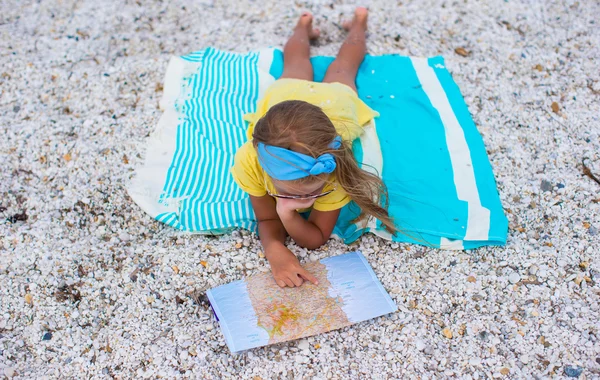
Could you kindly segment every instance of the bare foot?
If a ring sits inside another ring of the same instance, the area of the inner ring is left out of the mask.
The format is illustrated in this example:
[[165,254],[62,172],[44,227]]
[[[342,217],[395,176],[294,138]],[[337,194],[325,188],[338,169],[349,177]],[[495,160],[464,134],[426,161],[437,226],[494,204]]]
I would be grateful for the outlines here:
[[342,24],[345,30],[349,31],[353,26],[360,26],[366,30],[367,27],[368,9],[364,7],[356,7],[354,17],[352,21],[347,21]]
[[313,40],[318,38],[320,34],[320,30],[318,29],[313,29],[312,25],[313,19],[313,18],[312,14],[308,12],[304,12],[301,16],[297,24],[296,28],[300,28],[307,29],[309,38]]

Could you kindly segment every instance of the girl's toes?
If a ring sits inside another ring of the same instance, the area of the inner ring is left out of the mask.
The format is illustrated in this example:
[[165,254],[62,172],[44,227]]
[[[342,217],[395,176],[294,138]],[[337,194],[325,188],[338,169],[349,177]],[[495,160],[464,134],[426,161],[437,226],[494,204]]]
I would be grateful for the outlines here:
[[306,12],[302,13],[298,22],[298,25],[307,26],[311,26],[312,24],[313,17],[311,13],[309,12]]
[[318,38],[320,34],[320,30],[318,29],[313,29],[312,25],[313,21],[313,15],[309,12],[306,12],[302,13],[298,22],[297,29],[298,27],[302,28],[306,28],[308,30],[308,34],[310,39],[314,39]]
[[320,35],[320,30],[317,28],[313,29],[309,32],[309,38],[312,39],[317,39]]
[[357,7],[355,11],[354,20],[356,22],[362,24],[366,24],[368,16],[368,9],[364,7]]
[[368,15],[368,9],[365,7],[357,7],[355,10],[355,17],[359,19],[364,18],[366,18]]
[[356,25],[360,25],[366,28],[367,21],[368,15],[368,9],[364,7],[357,7],[355,10],[354,16],[352,20],[350,21],[346,21],[342,23],[343,28],[348,31],[349,30],[356,24]]

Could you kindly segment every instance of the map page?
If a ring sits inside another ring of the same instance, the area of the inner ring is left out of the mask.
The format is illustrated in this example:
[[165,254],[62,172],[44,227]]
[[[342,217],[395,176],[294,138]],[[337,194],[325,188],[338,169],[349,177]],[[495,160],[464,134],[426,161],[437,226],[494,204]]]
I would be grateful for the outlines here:
[[382,286],[364,256],[359,252],[352,252],[304,265],[307,270],[317,277],[320,284],[316,286],[306,281],[302,286],[294,288],[280,288],[273,279],[271,272],[259,274],[208,290],[207,295],[220,325],[230,351],[235,352],[323,333],[396,311],[397,306]]

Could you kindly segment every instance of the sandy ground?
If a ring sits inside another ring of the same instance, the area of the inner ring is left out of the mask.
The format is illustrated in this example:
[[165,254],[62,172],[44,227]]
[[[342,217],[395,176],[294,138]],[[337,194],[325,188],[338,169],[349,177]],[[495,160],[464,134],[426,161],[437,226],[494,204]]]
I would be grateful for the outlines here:
[[[369,46],[372,54],[394,53],[423,56],[443,55],[468,104],[486,144],[510,224],[508,246],[460,253],[393,244],[368,236],[349,248],[334,241],[315,253],[294,249],[303,260],[316,259],[361,248],[400,309],[398,313],[311,338],[231,356],[202,295],[203,290],[267,269],[257,238],[242,232],[216,238],[184,235],[152,220],[130,201],[124,188],[144,154],[144,141],[158,120],[162,80],[169,57],[210,46],[236,51],[282,45],[301,10],[312,10],[323,35],[314,54],[334,54],[344,37],[338,23],[350,15],[354,5],[331,1],[137,1],[3,0],[0,5],[0,375],[10,378],[320,378],[540,378],[572,376],[600,379],[600,185],[583,174],[582,158],[593,173],[600,174],[600,38],[598,1],[372,1]],[[454,51],[463,47],[467,57]]]

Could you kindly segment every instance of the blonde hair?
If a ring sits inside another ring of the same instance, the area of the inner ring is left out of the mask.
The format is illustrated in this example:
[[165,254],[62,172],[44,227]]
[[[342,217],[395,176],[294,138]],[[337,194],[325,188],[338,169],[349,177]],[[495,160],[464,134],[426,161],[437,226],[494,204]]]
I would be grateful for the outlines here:
[[[361,208],[361,213],[353,222],[363,219],[367,215],[374,217],[380,221],[390,233],[394,233],[398,231],[388,213],[388,196],[386,187],[379,177],[360,168],[352,152],[350,142],[344,140],[341,147],[333,150],[329,145],[338,134],[332,122],[328,117],[319,107],[303,101],[289,100],[274,105],[269,110],[256,124],[253,133],[253,143],[255,147],[261,142],[267,145],[277,146],[315,157],[328,153],[332,154],[335,158],[336,166],[334,173],[337,181],[349,196]],[[309,184],[318,181],[326,181],[330,174],[322,174],[315,176],[309,176],[293,181],[299,185]]]

